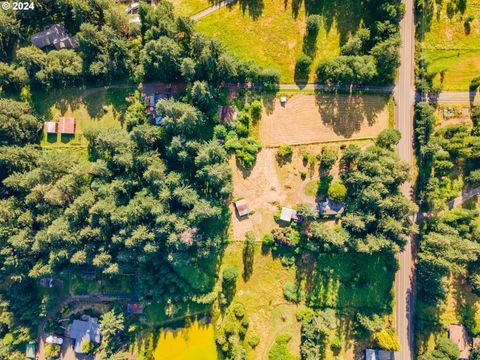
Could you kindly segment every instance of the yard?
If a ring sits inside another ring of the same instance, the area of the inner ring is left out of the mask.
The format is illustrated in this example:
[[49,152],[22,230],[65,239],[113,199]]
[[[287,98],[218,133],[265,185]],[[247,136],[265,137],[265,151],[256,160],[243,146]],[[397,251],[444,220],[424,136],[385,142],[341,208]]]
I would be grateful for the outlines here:
[[[431,2],[435,8],[430,18],[419,19],[420,24],[418,36],[421,42],[422,52],[431,63],[429,70],[437,73],[435,80],[438,83],[443,83],[443,89],[451,91],[468,91],[471,81],[480,74],[480,0],[466,0],[453,6],[453,0]],[[466,3],[465,8],[460,4]]]
[[196,14],[205,9],[213,5],[217,1],[205,0],[171,0],[170,2],[174,5],[175,11],[178,15],[186,16],[190,16]]
[[359,2],[350,0],[338,2],[326,2],[308,3],[305,8],[304,2],[295,0],[255,0],[251,1],[241,0],[228,7],[220,10],[200,20],[197,27],[202,32],[221,41],[235,54],[244,60],[252,60],[265,67],[278,69],[281,73],[281,83],[293,83],[295,79],[295,67],[296,59],[302,52],[306,18],[310,14],[321,14],[322,22],[317,39],[316,50],[311,70],[310,82],[312,81],[314,72],[320,60],[339,55],[340,44],[347,39],[349,33],[357,29],[361,21],[362,8]]
[[322,94],[312,95],[298,94],[290,97],[285,105],[281,105],[280,101],[276,98],[273,108],[265,112],[259,126],[259,135],[264,146],[277,146],[281,144],[295,145],[300,144],[313,143],[371,138],[375,137],[390,124],[389,99],[383,96],[375,95],[338,95]]
[[47,121],[57,122],[60,117],[74,117],[76,122],[75,135],[48,134],[45,132],[40,144],[45,147],[55,148],[72,147],[85,147],[87,142],[83,135],[83,131],[90,127],[103,128],[119,127],[123,126],[123,115],[128,105],[126,98],[133,93],[134,89],[133,87],[126,88],[98,89],[85,91],[76,88],[50,91],[48,94],[33,94],[34,106],[38,113]]

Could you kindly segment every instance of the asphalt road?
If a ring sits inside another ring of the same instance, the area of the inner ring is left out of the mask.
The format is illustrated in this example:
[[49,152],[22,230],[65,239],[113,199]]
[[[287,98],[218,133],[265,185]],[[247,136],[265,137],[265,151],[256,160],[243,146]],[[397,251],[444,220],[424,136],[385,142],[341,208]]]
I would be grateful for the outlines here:
[[[396,105],[396,125],[402,136],[398,148],[399,157],[408,163],[413,174],[413,109],[415,97],[414,82],[414,59],[415,43],[414,0],[403,0],[405,7],[405,15],[400,25],[401,38],[402,44],[400,50],[401,63],[394,93]],[[395,322],[396,330],[400,343],[400,351],[395,354],[395,360],[413,360],[413,328],[414,324],[413,315],[413,271],[412,240],[409,239],[404,251],[398,255],[399,265],[399,270],[396,275],[395,289],[396,293],[396,317]],[[410,181],[402,187],[403,195],[412,198],[412,189]]]

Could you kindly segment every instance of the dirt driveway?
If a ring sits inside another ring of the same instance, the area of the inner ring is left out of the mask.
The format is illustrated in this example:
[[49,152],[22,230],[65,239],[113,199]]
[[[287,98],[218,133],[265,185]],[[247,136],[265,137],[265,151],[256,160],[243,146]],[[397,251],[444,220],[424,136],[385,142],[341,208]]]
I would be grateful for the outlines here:
[[272,112],[264,114],[260,123],[260,138],[264,146],[276,146],[282,144],[294,145],[330,141],[340,141],[346,139],[358,139],[375,137],[388,125],[388,103],[385,97],[374,95],[332,95],[324,94],[312,95],[298,94],[289,98],[283,107],[278,99],[275,100],[275,105]]

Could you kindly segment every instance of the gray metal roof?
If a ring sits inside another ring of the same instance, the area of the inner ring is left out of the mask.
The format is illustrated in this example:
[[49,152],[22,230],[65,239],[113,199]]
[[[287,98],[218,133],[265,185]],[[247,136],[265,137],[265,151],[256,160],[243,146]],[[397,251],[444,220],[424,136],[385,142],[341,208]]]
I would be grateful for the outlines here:
[[83,353],[82,347],[85,342],[89,340],[92,342],[100,343],[100,332],[97,318],[87,317],[86,320],[74,320],[70,328],[69,335],[71,338],[75,340],[75,344],[74,351],[77,353]]

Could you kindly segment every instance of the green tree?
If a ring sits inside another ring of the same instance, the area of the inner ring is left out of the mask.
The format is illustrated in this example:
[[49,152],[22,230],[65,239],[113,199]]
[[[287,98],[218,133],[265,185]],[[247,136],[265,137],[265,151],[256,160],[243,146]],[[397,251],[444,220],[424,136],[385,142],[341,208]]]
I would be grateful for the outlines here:
[[342,203],[345,199],[347,192],[347,190],[345,186],[341,181],[333,181],[330,185],[328,189],[328,195],[330,199],[334,202],[338,203]]
[[250,231],[246,233],[245,238],[243,250],[243,277],[246,282],[251,276],[253,272],[254,259],[255,251],[255,244],[256,240],[255,236],[253,232]]
[[384,129],[378,136],[376,140],[376,145],[385,148],[390,149],[395,145],[397,145],[400,140],[401,136],[400,132],[396,129]]
[[40,120],[35,116],[32,108],[28,103],[15,101],[10,99],[0,99],[0,145],[23,145],[28,143],[32,143],[37,141],[41,130],[42,124]]

